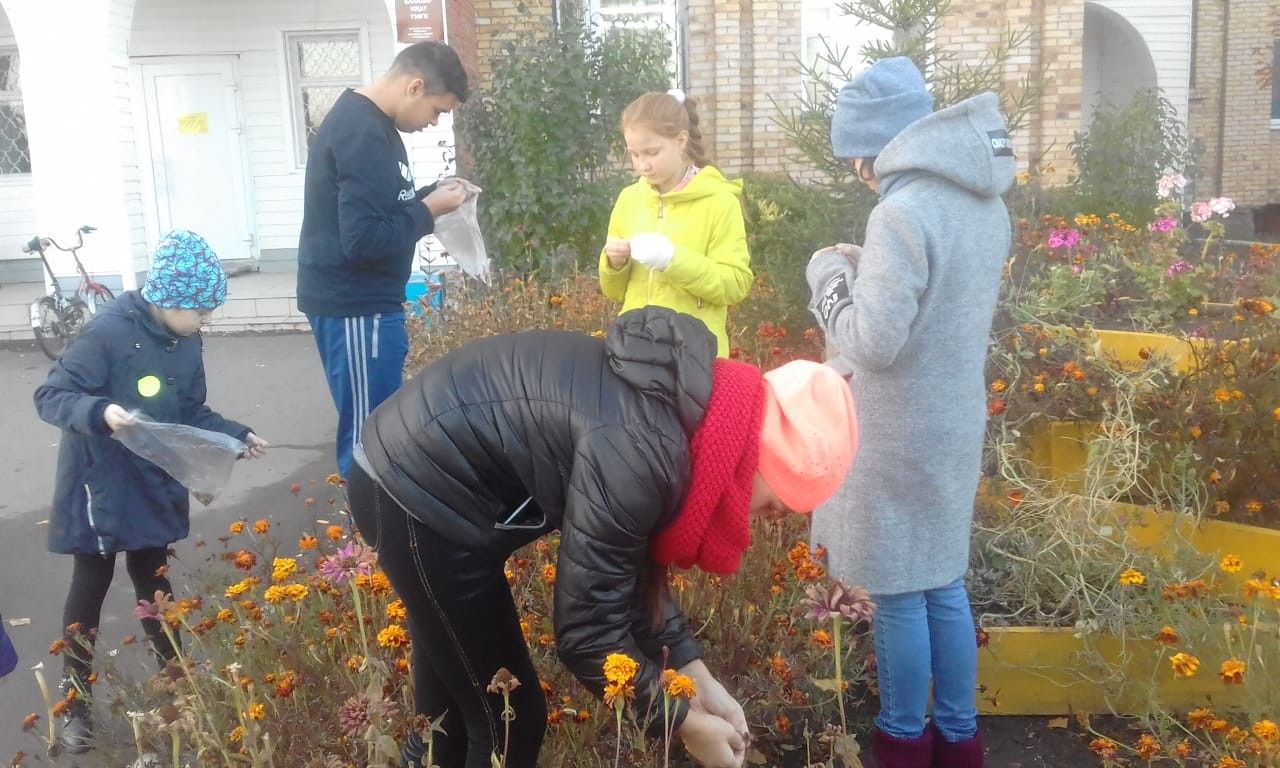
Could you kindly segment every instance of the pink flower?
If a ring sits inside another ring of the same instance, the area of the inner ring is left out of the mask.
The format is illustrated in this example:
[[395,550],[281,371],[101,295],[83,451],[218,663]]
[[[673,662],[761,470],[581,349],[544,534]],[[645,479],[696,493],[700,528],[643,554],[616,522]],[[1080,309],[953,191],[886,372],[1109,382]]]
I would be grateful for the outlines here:
[[1160,217],[1149,226],[1152,232],[1167,233],[1172,231],[1177,228],[1178,224],[1176,219],[1169,217]]
[[1176,189],[1177,193],[1181,193],[1187,183],[1185,177],[1181,174],[1174,174],[1166,174],[1159,180],[1158,187],[1158,196],[1162,199],[1166,199],[1170,197]]
[[1177,260],[1167,268],[1165,275],[1168,278],[1173,278],[1191,271],[1192,269],[1191,265],[1184,260]]
[[318,567],[321,577],[334,584],[343,584],[359,575],[371,576],[377,558],[375,552],[370,548],[352,541],[334,554],[321,560]]
[[1196,202],[1191,205],[1190,212],[1190,217],[1193,222],[1198,223],[1203,223],[1209,220],[1213,216],[1213,211],[1208,202]]
[[1079,230],[1074,229],[1062,229],[1054,230],[1050,235],[1048,241],[1048,246],[1052,249],[1070,249],[1075,247],[1080,243],[1081,237]]
[[807,618],[819,621],[826,621],[834,617],[842,617],[856,623],[862,621],[870,621],[874,612],[874,606],[868,591],[860,587],[847,587],[838,581],[831,584],[830,588],[820,585],[812,585],[806,588],[806,602],[809,608],[806,614]]
[[1224,218],[1229,217],[1230,212],[1236,207],[1232,199],[1224,197],[1219,197],[1210,199],[1208,204],[1213,213]]

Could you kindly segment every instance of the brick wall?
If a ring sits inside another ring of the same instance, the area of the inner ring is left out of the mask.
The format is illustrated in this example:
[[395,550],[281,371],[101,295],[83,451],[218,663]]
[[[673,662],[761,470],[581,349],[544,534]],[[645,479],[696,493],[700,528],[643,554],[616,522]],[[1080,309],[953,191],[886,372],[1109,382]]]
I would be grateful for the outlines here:
[[1270,61],[1274,40],[1280,35],[1280,7],[1270,0],[1233,0],[1227,8],[1223,0],[1200,0],[1196,29],[1196,55],[1189,124],[1192,135],[1202,143],[1201,164],[1201,195],[1227,195],[1246,208],[1280,201],[1280,131],[1270,130],[1271,91],[1259,83],[1257,71]]
[[517,41],[530,32],[547,28],[553,21],[552,0],[466,0],[473,3],[475,19],[476,70],[479,88],[486,87],[493,73],[493,64],[501,53],[504,46]]
[[1009,29],[1030,31],[1029,38],[1008,59],[1004,74],[1005,82],[1015,89],[1026,76],[1041,73],[1049,78],[1044,99],[1029,116],[1024,126],[1014,134],[1015,150],[1022,165],[1053,163],[1059,170],[1059,178],[1063,179],[1072,162],[1068,146],[1080,124],[1083,104],[1083,51],[1084,3],[1074,0],[975,0],[956,5],[937,36],[939,47],[957,53],[958,63],[976,65],[1004,40]]
[[477,38],[477,17],[475,0],[446,0],[446,22],[448,37],[447,42],[458,54],[474,88],[475,82],[479,77]]

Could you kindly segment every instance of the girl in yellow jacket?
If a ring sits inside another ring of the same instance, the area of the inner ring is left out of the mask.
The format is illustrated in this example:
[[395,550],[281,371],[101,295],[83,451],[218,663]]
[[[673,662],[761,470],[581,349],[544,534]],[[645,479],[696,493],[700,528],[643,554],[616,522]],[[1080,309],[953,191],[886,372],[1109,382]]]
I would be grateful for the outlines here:
[[742,181],[729,181],[707,162],[694,106],[679,89],[664,93],[647,93],[631,103],[622,115],[621,126],[638,180],[621,192],[612,211],[607,242],[600,257],[599,274],[603,293],[622,304],[621,312],[648,305],[657,305],[699,318],[717,336],[719,356],[728,356],[727,308],[744,299],[753,281],[741,205]]

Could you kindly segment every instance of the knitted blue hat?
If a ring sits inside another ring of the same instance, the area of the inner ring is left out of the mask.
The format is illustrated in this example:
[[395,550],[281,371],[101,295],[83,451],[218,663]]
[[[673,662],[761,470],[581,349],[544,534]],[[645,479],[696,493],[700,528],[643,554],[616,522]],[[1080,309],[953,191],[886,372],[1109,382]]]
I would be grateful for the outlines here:
[[142,293],[145,300],[161,308],[172,309],[213,310],[225,303],[227,295],[227,278],[218,258],[204,238],[188,230],[175,230],[165,235],[157,247]]
[[920,72],[910,58],[896,57],[878,61],[847,84],[839,92],[831,128],[831,138],[835,157],[843,159],[874,158],[907,126],[932,113],[933,99]]

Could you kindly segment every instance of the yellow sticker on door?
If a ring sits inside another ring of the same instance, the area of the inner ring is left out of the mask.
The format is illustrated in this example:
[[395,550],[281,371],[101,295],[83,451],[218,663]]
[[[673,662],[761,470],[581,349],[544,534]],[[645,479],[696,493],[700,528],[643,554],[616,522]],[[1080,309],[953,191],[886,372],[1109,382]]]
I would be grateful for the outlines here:
[[206,112],[181,114],[178,119],[179,127],[179,133],[182,135],[199,135],[208,134],[209,130],[208,125],[208,116]]
[[137,383],[137,388],[140,395],[145,398],[155,397],[160,391],[161,387],[161,383],[158,377],[153,375],[148,375],[139,379]]

